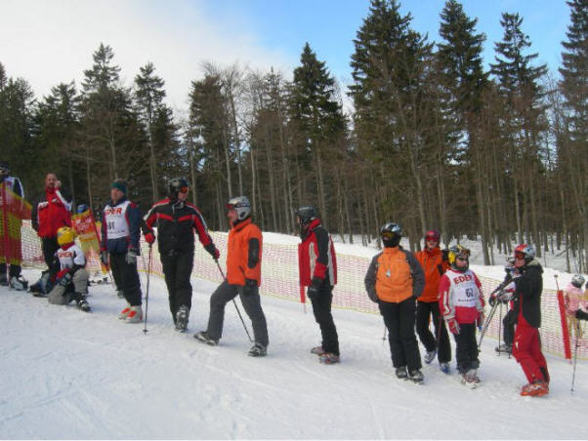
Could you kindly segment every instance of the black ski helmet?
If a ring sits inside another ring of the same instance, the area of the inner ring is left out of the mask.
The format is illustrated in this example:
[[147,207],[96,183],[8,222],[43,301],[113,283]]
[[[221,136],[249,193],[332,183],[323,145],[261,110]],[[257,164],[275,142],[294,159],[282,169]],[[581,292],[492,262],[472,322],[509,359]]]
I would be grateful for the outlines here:
[[385,247],[394,247],[399,245],[402,235],[402,229],[400,225],[396,223],[392,222],[388,222],[380,228],[380,235]]
[[316,209],[312,206],[302,206],[296,210],[295,214],[299,221],[300,225],[305,225],[309,224],[313,220],[318,219],[318,214]]
[[[448,259],[450,264],[453,269],[460,272],[465,272],[469,267],[469,263],[470,249],[458,244],[453,246],[449,248]],[[462,259],[466,261],[466,265],[461,267],[457,265],[457,259]]]
[[186,179],[182,177],[177,177],[179,178],[174,178],[169,181],[168,188],[168,195],[171,200],[176,200],[179,192],[187,192],[189,188],[189,185]]
[[0,161],[0,176],[6,176],[10,173],[10,169],[9,164],[7,161]]

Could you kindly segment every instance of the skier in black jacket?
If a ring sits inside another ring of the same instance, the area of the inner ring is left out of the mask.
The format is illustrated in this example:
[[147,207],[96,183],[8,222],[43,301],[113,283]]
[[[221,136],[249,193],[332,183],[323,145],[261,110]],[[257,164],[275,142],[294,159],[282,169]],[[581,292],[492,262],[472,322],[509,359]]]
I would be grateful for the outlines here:
[[195,230],[201,243],[213,259],[217,260],[220,254],[208,233],[205,221],[197,207],[186,200],[189,188],[187,181],[183,178],[175,178],[170,181],[169,186],[168,198],[156,202],[145,217],[146,229],[145,239],[151,245],[155,240],[153,227],[157,228],[159,250],[168,293],[170,310],[177,331],[184,332],[187,328],[191,306],[192,288],[190,281],[193,266],[195,245],[194,240]]

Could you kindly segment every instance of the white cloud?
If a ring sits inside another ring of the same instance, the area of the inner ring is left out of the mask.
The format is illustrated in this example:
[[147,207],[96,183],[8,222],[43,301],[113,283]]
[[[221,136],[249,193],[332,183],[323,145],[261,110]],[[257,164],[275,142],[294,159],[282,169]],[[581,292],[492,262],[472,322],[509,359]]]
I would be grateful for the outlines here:
[[169,104],[176,109],[185,109],[191,81],[202,76],[200,65],[204,61],[212,61],[223,66],[237,62],[241,65],[265,70],[273,65],[277,70],[288,71],[297,62],[284,53],[265,49],[259,43],[254,31],[230,18],[223,22],[214,22],[206,15],[203,1],[142,1],[138,0],[76,1],[72,0],[52,1],[35,1],[3,0],[0,6],[0,60],[10,77],[24,77],[32,86],[37,97],[47,95],[52,87],[59,83],[74,80],[79,88],[85,70],[92,66],[92,54],[101,42],[111,46],[115,54],[114,63],[122,67],[121,77],[125,85],[130,86],[140,67],[149,61],[153,62],[159,75],[165,80]]

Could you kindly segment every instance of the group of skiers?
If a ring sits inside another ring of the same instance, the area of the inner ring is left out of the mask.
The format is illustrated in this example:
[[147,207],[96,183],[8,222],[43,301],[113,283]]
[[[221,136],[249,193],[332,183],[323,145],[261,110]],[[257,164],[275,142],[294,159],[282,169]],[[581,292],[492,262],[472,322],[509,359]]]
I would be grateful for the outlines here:
[[[379,231],[384,249],[371,260],[364,282],[369,299],[377,303],[387,330],[392,362],[397,377],[420,383],[424,381],[417,334],[426,350],[424,361],[430,365],[437,355],[440,369],[445,373],[450,373],[451,350],[448,329],[455,339],[457,368],[463,384],[473,387],[478,385],[479,352],[476,340],[476,330],[484,321],[485,302],[480,281],[469,267],[470,251],[459,244],[443,251],[440,247],[441,235],[436,229],[426,232],[424,249],[414,254],[402,248],[400,241],[403,235],[400,225],[389,221]],[[150,247],[157,239],[169,300],[169,307],[176,330],[186,332],[189,320],[192,296],[191,276],[194,262],[195,235],[217,265],[220,254],[208,232],[205,220],[196,206],[187,201],[189,186],[185,178],[174,178],[169,183],[167,197],[154,204],[143,220],[138,206],[127,198],[127,184],[119,179],[111,184],[110,200],[103,209],[100,245],[100,262],[111,270],[117,290],[127,302],[118,317],[129,323],[143,322],[142,294],[137,265],[141,232]],[[266,356],[269,342],[267,325],[259,294],[263,248],[263,238],[260,229],[253,223],[251,205],[246,196],[229,199],[226,205],[226,215],[230,225],[224,279],[211,296],[209,317],[206,329],[196,333],[193,338],[208,345],[217,345],[222,337],[225,306],[238,295],[252,323],[254,339],[248,354],[255,357]],[[538,329],[541,324],[542,267],[537,260],[533,246],[522,244],[515,248],[514,255],[506,267],[507,275],[501,289],[490,296],[489,303],[493,306],[500,302],[512,304],[505,318],[505,345],[499,350],[511,350],[529,381],[521,390],[521,395],[540,396],[548,393],[550,376],[542,353]],[[41,239],[43,255],[48,268],[31,290],[36,295],[47,296],[50,303],[67,304],[74,301],[82,311],[91,311],[87,298],[89,277],[84,253],[76,244],[70,216],[71,208],[55,174],[46,175],[44,193],[32,206],[32,224]],[[324,365],[340,362],[339,339],[331,311],[334,287],[337,282],[336,255],[332,240],[314,207],[302,206],[295,213],[301,241],[298,250],[300,284],[305,288],[321,333],[322,343],[310,350]],[[588,319],[587,303],[581,296],[582,276],[576,275],[567,291],[567,314],[574,319]],[[0,284],[26,290],[26,283],[20,274],[20,261],[0,261]],[[0,184],[24,198],[20,180],[8,176],[8,165],[0,162]],[[432,320],[435,334],[429,328]]]

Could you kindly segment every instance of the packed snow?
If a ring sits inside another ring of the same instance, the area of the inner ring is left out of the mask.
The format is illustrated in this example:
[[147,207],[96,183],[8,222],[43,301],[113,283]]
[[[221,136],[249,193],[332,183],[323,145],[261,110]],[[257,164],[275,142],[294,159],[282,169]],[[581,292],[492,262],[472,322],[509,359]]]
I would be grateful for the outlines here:
[[[90,287],[92,313],[83,313],[73,306],[48,305],[47,300],[0,287],[0,369],[0,438],[121,439],[216,439],[220,438],[325,439],[427,438],[452,439],[534,438],[543,439],[581,438],[585,436],[585,414],[588,407],[588,364],[578,360],[574,393],[570,391],[573,369],[569,361],[546,355],[552,379],[549,395],[541,398],[521,397],[518,392],[526,379],[515,360],[495,353],[496,341],[488,337],[482,346],[480,376],[483,384],[474,391],[460,385],[453,361],[451,375],[442,374],[436,362],[424,366],[425,384],[418,385],[395,378],[381,316],[346,310],[333,310],[340,338],[342,362],[337,365],[322,365],[308,350],[320,342],[320,334],[309,307],[307,313],[295,302],[264,296],[262,300],[270,335],[270,345],[267,358],[247,357],[250,344],[232,303],[227,304],[224,335],[219,346],[211,347],[194,340],[193,333],[206,328],[209,307],[208,300],[217,284],[193,278],[194,298],[188,333],[176,333],[168,308],[166,288],[162,278],[151,275],[147,331],[143,333],[143,324],[131,325],[116,319],[125,302],[117,297],[111,284]],[[503,277],[502,267],[473,266],[482,275]],[[294,236],[264,234],[264,239],[298,244]],[[36,281],[40,270],[26,269],[23,274],[30,281]],[[552,285],[553,271],[544,275],[545,285]],[[346,245],[345,253],[362,247]],[[562,274],[560,286],[569,275]],[[143,288],[147,275],[141,274]]]

